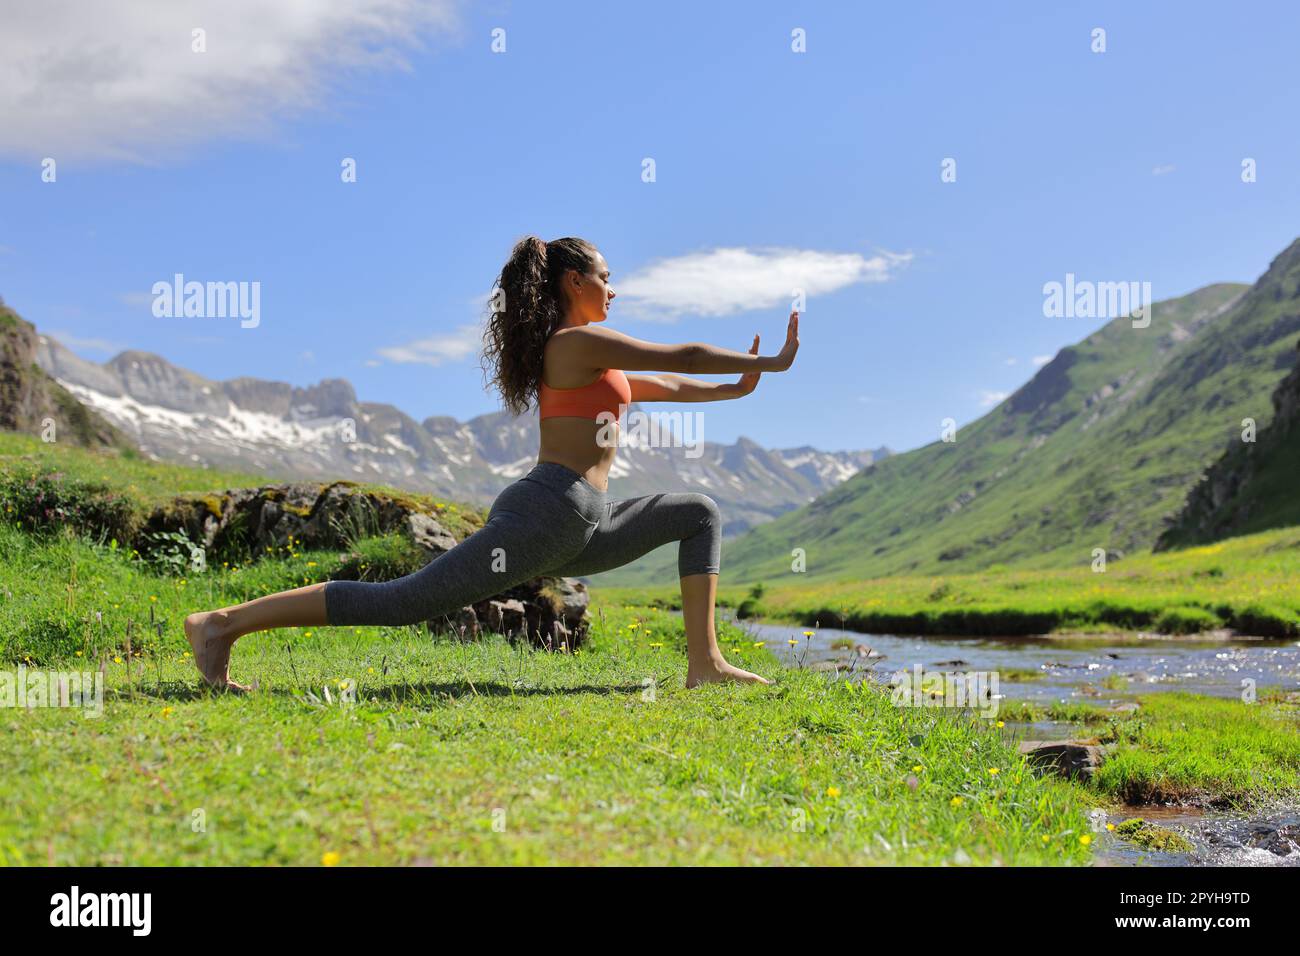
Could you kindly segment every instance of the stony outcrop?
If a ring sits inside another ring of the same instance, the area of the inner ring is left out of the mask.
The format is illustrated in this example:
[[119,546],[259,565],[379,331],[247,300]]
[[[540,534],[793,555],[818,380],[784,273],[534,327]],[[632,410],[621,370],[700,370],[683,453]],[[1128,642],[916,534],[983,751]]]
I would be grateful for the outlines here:
[[0,300],[0,430],[16,431],[42,437],[46,440],[93,448],[125,450],[134,447],[127,438],[92,409],[86,407],[36,365],[37,335],[34,326],[19,317]]
[[[340,562],[331,579],[388,579],[415,571],[451,548],[482,524],[477,516],[408,496],[368,489],[351,482],[315,483],[310,482],[227,490],[198,497],[179,497],[153,511],[146,521],[136,546],[144,554],[161,533],[182,532],[208,556],[241,555],[252,557],[292,550],[340,550]],[[503,591],[442,619],[426,622],[431,632],[453,632],[469,640],[485,632],[505,634],[512,640],[526,639],[536,647],[570,651],[582,646],[588,634],[588,593],[584,583],[566,578],[538,577]],[[387,536],[398,544],[376,559],[355,551],[362,541]]]

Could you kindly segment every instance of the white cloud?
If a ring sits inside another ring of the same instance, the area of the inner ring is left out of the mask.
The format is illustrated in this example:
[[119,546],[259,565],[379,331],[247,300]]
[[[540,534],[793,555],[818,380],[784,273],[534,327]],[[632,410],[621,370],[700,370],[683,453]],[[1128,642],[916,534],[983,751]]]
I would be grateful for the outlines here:
[[1159,176],[1167,174],[1175,170],[1176,166],[1172,164],[1166,164],[1164,165],[1157,166],[1152,169],[1152,175]]
[[750,310],[788,306],[796,289],[801,289],[810,300],[855,284],[887,281],[913,258],[911,253],[897,254],[883,251],[869,258],[857,253],[839,253],[787,248],[721,248],[661,260],[621,279],[617,274],[617,262],[610,266],[616,272],[611,281],[616,297],[611,317],[622,315],[648,321],[675,321],[680,315],[723,316]]
[[1002,391],[988,390],[981,390],[979,394],[980,402],[980,407],[987,408],[995,406],[1008,398],[1010,393]]
[[[612,283],[616,296],[613,315],[657,321],[673,321],[679,314],[724,315],[751,309],[788,305],[794,288],[802,288],[809,298],[857,283],[887,281],[895,270],[910,261],[913,255],[882,252],[873,257],[790,249],[749,250],[741,248],[726,248],[660,261],[620,281],[616,274]],[[463,360],[481,351],[484,326],[480,323],[461,325],[456,331],[377,350],[377,354],[392,362],[437,365]],[[487,293],[472,300],[476,306],[485,307],[491,295]]]
[[398,346],[377,349],[379,355],[394,363],[405,364],[413,363],[434,366],[460,361],[478,353],[482,346],[483,325],[478,324],[467,324],[459,327],[452,333],[436,335]]
[[1009,357],[1005,359],[1005,364],[1009,366],[1013,366],[1017,364],[1018,361],[1016,357]]
[[1033,357],[1031,360],[1034,366],[1041,366],[1046,364],[1052,360],[1053,356],[1049,355],[1039,355]]
[[[423,34],[457,31],[460,0],[176,0],[149,3],[136,0],[45,0],[29,4],[6,4],[0,42],[0,152],[26,160],[47,157],[155,162],[185,147],[221,137],[260,137],[270,135],[278,118],[334,104],[331,98],[356,71],[410,69],[404,53],[421,47]],[[192,50],[194,28],[205,29],[206,52]]]

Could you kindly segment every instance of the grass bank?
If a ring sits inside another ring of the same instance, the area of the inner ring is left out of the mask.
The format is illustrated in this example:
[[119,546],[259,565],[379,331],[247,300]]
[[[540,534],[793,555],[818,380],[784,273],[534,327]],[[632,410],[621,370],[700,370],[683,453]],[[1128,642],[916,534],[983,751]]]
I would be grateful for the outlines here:
[[1086,728],[1081,738],[1115,746],[1088,787],[1100,796],[1126,804],[1186,803],[1241,810],[1282,797],[1300,798],[1300,696],[1273,689],[1250,701],[1165,691],[1138,697],[1139,710],[1122,713],[1078,702],[1043,705],[1020,701],[1004,704],[999,715],[1005,721],[1057,720],[1081,723]]
[[[1226,628],[1261,637],[1300,636],[1300,527],[1289,527],[1175,552],[1145,553],[1110,563],[1103,572],[1079,568],[1050,570],[995,567],[983,572],[937,576],[903,576],[839,582],[775,581],[756,589],[727,585],[724,564],[718,601],[746,614],[808,626],[839,627],[862,632],[932,635],[1019,635],[1097,631],[1145,631],[1172,634],[1192,634]],[[675,583],[657,588],[602,588],[596,580],[595,587],[606,599],[666,607],[679,606]]]

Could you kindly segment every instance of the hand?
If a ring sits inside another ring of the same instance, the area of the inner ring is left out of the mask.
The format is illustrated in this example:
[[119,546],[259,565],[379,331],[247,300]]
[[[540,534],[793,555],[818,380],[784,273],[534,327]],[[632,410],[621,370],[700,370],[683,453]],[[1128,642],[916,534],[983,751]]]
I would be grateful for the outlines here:
[[[734,392],[736,397],[749,394],[755,389],[761,373],[757,371],[743,374],[739,380],[733,387]],[[749,354],[758,355],[760,337],[756,332]]]
[[788,325],[786,342],[776,357],[776,365],[775,370],[784,371],[792,365],[799,346],[798,335],[798,311],[792,311]]

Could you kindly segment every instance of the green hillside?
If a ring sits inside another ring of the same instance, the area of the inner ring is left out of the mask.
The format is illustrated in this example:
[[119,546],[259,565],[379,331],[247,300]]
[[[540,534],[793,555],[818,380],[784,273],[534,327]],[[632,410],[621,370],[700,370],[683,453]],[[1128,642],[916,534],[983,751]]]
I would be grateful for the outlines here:
[[1156,550],[1187,546],[1275,528],[1300,525],[1300,358],[1272,396],[1273,416],[1268,425],[1258,430],[1254,442],[1238,441],[1209,470],[1193,490],[1182,512],[1157,542]]
[[[1292,364],[1300,320],[1300,240],[1283,252],[1254,286],[1218,284],[1155,305],[1149,328],[1136,329],[1127,317],[1112,321],[1076,345],[1064,348],[1025,385],[986,416],[958,431],[955,442],[937,442],[879,462],[810,504],[723,545],[723,569],[730,582],[778,581],[791,574],[792,549],[806,550],[808,578],[838,579],[974,571],[1005,563],[1029,567],[1069,567],[1091,562],[1094,548],[1105,548],[1111,561],[1152,546],[1207,467],[1238,436],[1243,416],[1266,424],[1272,415],[1271,395]],[[632,566],[594,578],[596,585],[639,585],[673,578],[675,549],[670,546]]]

